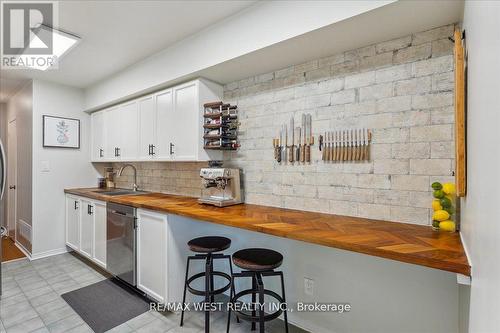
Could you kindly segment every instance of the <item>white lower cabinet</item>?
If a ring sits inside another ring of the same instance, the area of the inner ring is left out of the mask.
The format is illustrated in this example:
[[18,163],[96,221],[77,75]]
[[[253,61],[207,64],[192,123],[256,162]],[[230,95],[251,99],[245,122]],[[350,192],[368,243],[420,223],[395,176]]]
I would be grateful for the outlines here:
[[66,202],[66,245],[73,249],[78,251],[80,247],[79,228],[80,230],[80,212],[81,202],[80,198],[75,196],[67,195],[65,200]]
[[94,239],[93,241],[94,249],[92,258],[96,263],[105,268],[106,266],[106,243],[107,231],[106,227],[107,223],[106,218],[106,202],[95,201],[94,204]]
[[80,252],[88,258],[92,258],[93,254],[93,238],[94,228],[93,217],[92,213],[93,207],[92,202],[86,199],[82,199],[81,202],[82,207],[81,211],[80,220]]
[[137,287],[141,290],[161,303],[165,303],[168,298],[167,273],[167,246],[168,234],[167,215],[140,209],[137,212]]
[[85,198],[72,195],[66,195],[66,245],[81,254],[90,259],[97,264],[105,268],[106,266],[106,206],[105,202]]

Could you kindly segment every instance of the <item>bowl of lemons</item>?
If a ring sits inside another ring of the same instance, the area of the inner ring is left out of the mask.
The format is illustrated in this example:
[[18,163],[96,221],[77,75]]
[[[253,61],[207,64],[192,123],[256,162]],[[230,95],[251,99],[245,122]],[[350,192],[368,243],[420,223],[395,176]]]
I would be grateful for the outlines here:
[[451,183],[446,183],[442,184],[439,182],[434,182],[431,186],[433,190],[433,196],[434,198],[432,202],[433,213],[432,218],[432,229],[452,232],[456,231],[456,225],[454,220],[455,208],[455,184]]

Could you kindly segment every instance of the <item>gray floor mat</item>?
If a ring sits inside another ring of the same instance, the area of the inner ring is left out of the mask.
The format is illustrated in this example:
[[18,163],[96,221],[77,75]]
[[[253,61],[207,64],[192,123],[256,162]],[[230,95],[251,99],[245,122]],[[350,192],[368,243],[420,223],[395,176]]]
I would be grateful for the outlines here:
[[78,314],[96,333],[104,332],[123,323],[149,310],[149,304],[147,300],[143,298],[132,290],[113,279],[106,279],[106,280],[93,284],[83,288],[66,293],[61,296]]

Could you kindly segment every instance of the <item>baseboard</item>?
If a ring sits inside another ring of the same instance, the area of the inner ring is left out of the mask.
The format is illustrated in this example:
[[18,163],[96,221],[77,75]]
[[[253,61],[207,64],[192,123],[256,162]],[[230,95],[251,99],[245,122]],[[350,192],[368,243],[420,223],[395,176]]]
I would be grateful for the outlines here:
[[66,247],[62,248],[47,251],[33,254],[31,256],[31,260],[35,260],[44,258],[48,257],[65,253],[69,252],[68,251]]
[[26,256],[30,261],[33,260],[31,254],[23,245],[16,241],[14,243],[17,248],[26,255]]

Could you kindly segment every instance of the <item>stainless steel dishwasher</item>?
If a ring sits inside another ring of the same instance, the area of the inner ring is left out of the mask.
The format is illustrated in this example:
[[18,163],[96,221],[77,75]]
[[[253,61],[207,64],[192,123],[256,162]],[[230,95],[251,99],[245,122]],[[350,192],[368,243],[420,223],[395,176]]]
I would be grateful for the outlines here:
[[106,241],[107,261],[107,269],[110,273],[129,284],[136,287],[136,209],[130,206],[112,203],[107,203],[107,237]]

